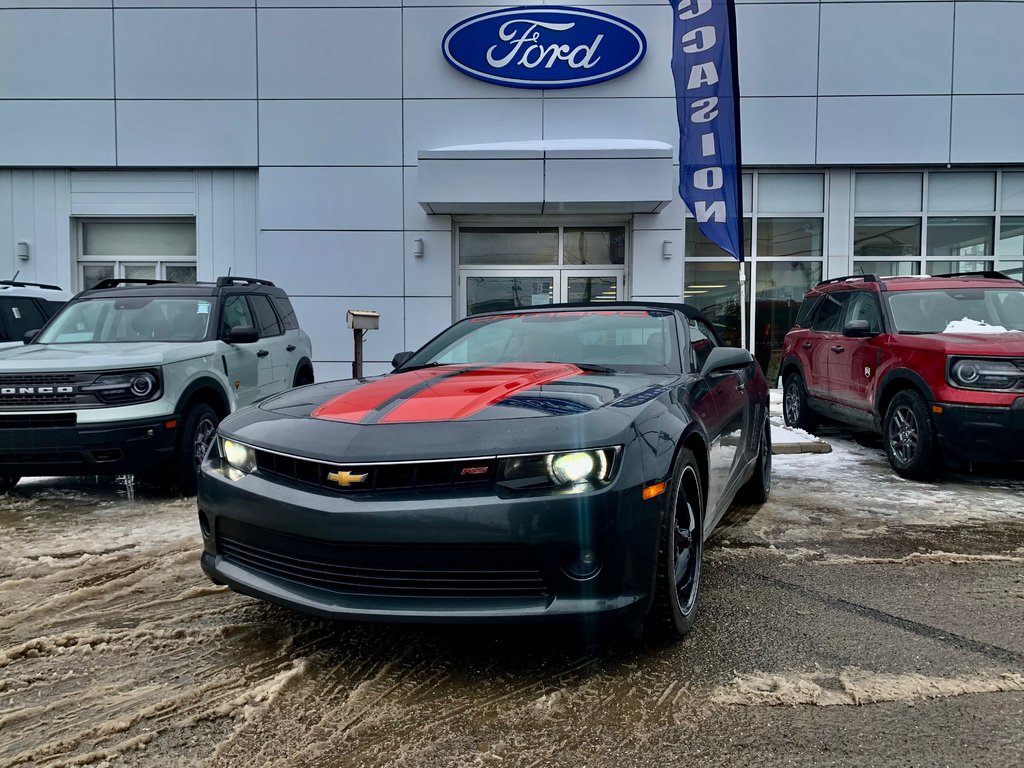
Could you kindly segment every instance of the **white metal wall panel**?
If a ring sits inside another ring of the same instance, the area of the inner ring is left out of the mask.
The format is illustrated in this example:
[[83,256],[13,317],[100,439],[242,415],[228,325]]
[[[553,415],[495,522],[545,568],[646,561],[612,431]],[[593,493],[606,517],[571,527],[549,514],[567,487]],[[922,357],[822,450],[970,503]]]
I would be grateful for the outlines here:
[[402,176],[400,168],[347,168],[264,168],[260,170],[259,185],[260,224],[263,229],[357,230],[402,230]]
[[219,276],[228,274],[256,276],[258,272],[257,237],[258,233],[256,172],[247,170],[196,171],[197,249],[198,278],[211,281]]
[[1021,40],[1024,33],[1024,3],[1016,2],[964,2],[957,4],[954,61],[954,92],[958,94],[1024,94],[1024,68],[1019,65]]
[[260,236],[260,275],[282,286],[293,296],[327,296],[341,293],[351,296],[401,296],[403,284],[403,256],[402,235],[401,231],[385,232],[264,231]]
[[76,171],[70,174],[70,213],[74,216],[151,216],[196,215],[195,191],[195,174],[189,171]]
[[401,350],[396,348],[389,354],[386,348],[382,350],[384,355],[375,359],[390,360],[397,351],[416,350],[453,321],[452,302],[449,298],[427,297],[407,297],[404,303],[404,338]]
[[543,105],[540,100],[511,99],[454,99],[406,100],[404,105],[405,123],[404,139],[406,164],[416,165],[418,150],[477,143],[485,135],[488,142],[499,142],[541,139],[543,134]]
[[112,98],[114,94],[113,79],[112,35],[109,11],[63,9],[59,10],[0,10],[0,99],[25,98],[39,99],[66,98],[90,99]]
[[741,5],[736,9],[737,25],[737,51],[739,60],[740,90],[744,97],[761,96],[814,96],[817,92],[817,71],[819,7],[811,4],[782,5],[776,4]]
[[119,10],[114,13],[118,97],[132,99],[227,99],[256,97],[256,41],[254,12],[241,9],[137,9]]
[[117,113],[118,161],[124,165],[140,167],[196,167],[225,166],[244,167],[257,165],[257,108],[255,100],[211,101],[159,101],[123,100],[118,102]]
[[817,163],[825,165],[869,164],[916,164],[947,163],[949,158],[950,118],[950,96],[883,96],[871,97],[820,98],[818,106]]
[[[683,227],[684,219],[673,222],[664,221],[663,225],[675,224],[679,225],[670,229],[634,231],[632,245],[632,294],[656,295],[678,299],[683,280]],[[666,259],[662,254],[664,241],[670,242],[671,257]]]
[[589,98],[546,100],[543,105],[543,137],[550,140],[567,139],[639,139],[661,141],[673,147],[673,160],[678,158],[677,147],[679,136],[674,97],[630,99],[625,108],[609,108],[610,103],[607,99]]
[[261,100],[259,104],[259,124],[260,164],[265,166],[282,165],[304,166],[355,165],[402,165],[402,103],[397,100],[345,100]]
[[251,8],[255,7],[255,0],[216,0],[212,2],[208,0],[113,0],[113,8],[208,8],[212,5],[219,7],[228,7]]
[[[10,278],[16,270],[20,270],[19,278],[31,281],[54,282],[66,288],[71,287],[70,231],[68,207],[68,172],[64,170],[14,170],[9,173],[8,180],[0,183],[0,204],[5,196],[10,200],[5,210],[9,216],[6,228],[10,239],[3,246],[6,256],[0,264],[5,270],[4,279]],[[16,259],[13,254],[13,243],[29,242],[30,256],[28,260]],[[0,225],[0,236],[6,227]]]
[[819,95],[832,95],[949,94],[951,89],[953,34],[953,2],[875,2],[871,3],[830,3],[821,6],[821,24],[819,54]]
[[27,167],[52,166],[112,166],[116,164],[115,143],[114,101],[56,100],[0,100],[0,166]]
[[10,278],[17,270],[15,263],[15,245],[12,215],[4,213],[13,211],[12,171],[8,170],[0,170],[0,275]]
[[[404,234],[404,296],[444,296],[451,300],[453,283],[453,244],[451,231],[423,231],[407,230]],[[421,256],[414,256],[416,238],[423,241]]]
[[0,0],[0,9],[43,9],[52,8],[73,9],[86,8],[91,9],[100,8],[111,9],[111,0]]
[[815,147],[817,139],[817,99],[810,97],[779,97],[775,98],[741,98],[741,136],[743,160],[745,165],[806,165],[815,163]]
[[984,96],[966,95],[953,97],[951,163],[1024,163],[1024,95],[1000,95]]
[[259,78],[260,96],[264,98],[397,98],[402,95],[401,64],[403,57],[401,34],[401,11],[394,9],[270,9],[258,11]]
[[[407,349],[405,341],[405,300],[400,297],[371,297],[336,294],[330,297],[295,297],[292,301],[301,326],[309,335],[312,342],[315,372],[318,380],[324,380],[318,362],[336,362],[351,361],[353,357],[353,333],[346,325],[346,310],[350,308],[376,311],[381,314],[380,329],[366,334],[364,345],[364,359],[370,361],[389,361],[396,352]],[[438,326],[432,318],[423,318],[439,331],[450,323],[450,318]],[[343,372],[343,377],[351,376],[351,365]]]
[[403,168],[403,218],[405,231],[451,231],[451,218],[446,215],[428,215],[420,204],[419,168],[415,166]]

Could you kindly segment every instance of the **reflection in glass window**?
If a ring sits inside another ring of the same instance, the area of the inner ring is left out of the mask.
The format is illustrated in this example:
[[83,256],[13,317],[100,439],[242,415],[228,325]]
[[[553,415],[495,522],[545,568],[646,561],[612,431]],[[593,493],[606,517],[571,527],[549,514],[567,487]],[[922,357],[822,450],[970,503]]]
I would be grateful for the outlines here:
[[593,302],[614,302],[617,298],[617,281],[615,277],[568,277],[567,282],[567,293],[564,300],[570,303]]
[[574,265],[614,264],[621,265],[625,263],[625,231],[624,227],[598,228],[567,228],[563,232],[563,263]]
[[968,259],[992,255],[994,250],[994,219],[990,217],[930,217],[928,221],[927,240],[927,256],[952,257],[956,259]]
[[859,217],[855,219],[853,255],[858,256],[872,257],[915,256],[920,255],[921,243],[921,219],[917,217]]
[[974,172],[930,172],[928,179],[928,207],[931,211],[954,212],[981,211],[992,211],[994,207],[995,193],[995,173],[990,171],[978,171]]
[[[686,258],[704,257],[717,258],[733,258],[701,233],[695,220],[689,217],[685,224]],[[751,254],[751,238],[752,220],[744,217],[743,224],[743,231],[744,241],[743,250],[745,259],[749,259]]]
[[922,202],[922,173],[903,173],[856,173],[855,208],[856,212],[879,213],[885,212],[902,213],[920,211]]
[[1005,216],[1001,218],[999,239],[996,248],[996,255],[1002,257],[1024,257],[1024,217],[1017,217]]
[[784,213],[788,212],[811,213],[823,212],[824,202],[824,175],[819,173],[761,173],[758,179],[758,211],[762,213]]
[[928,275],[960,274],[965,273],[991,271],[993,268],[993,262],[989,260],[949,260],[945,261],[928,261],[926,266]]
[[510,266],[549,265],[558,263],[558,228],[461,228],[459,232],[459,260],[462,265],[495,265]]
[[[737,346],[741,345],[738,269],[736,261],[727,262],[688,262],[685,266],[684,302],[701,310],[712,323],[715,329],[726,345]],[[750,266],[748,261],[744,266],[746,278],[748,310],[750,290]]]
[[900,261],[896,260],[870,261],[859,260],[854,262],[854,275],[894,276],[899,275],[916,275],[920,273],[920,265],[918,261]]
[[773,382],[777,379],[783,341],[786,334],[794,324],[804,296],[808,289],[821,281],[822,267],[821,262],[809,261],[759,262],[757,268],[753,343],[755,356],[769,381]]
[[472,315],[487,312],[550,304],[553,300],[553,279],[549,277],[525,277],[497,276],[477,277],[466,277],[467,303],[467,314]]
[[760,218],[757,225],[757,258],[770,257],[780,257],[821,258],[823,251],[823,220],[819,218]]

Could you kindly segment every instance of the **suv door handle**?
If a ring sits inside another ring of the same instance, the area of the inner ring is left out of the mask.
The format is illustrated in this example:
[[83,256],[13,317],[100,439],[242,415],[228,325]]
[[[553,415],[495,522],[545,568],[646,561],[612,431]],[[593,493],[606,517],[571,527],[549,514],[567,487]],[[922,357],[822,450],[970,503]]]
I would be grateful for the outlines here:
[[803,349],[811,349],[812,345],[810,341],[804,341],[801,345]]
[[261,358],[265,357],[270,354],[268,350],[261,350],[257,352],[257,357]]
[[289,344],[285,347],[287,352],[291,352],[295,351],[296,347],[295,345]]
[[846,349],[841,345],[836,344],[838,345],[834,345],[830,348],[832,352],[837,353],[842,353]]

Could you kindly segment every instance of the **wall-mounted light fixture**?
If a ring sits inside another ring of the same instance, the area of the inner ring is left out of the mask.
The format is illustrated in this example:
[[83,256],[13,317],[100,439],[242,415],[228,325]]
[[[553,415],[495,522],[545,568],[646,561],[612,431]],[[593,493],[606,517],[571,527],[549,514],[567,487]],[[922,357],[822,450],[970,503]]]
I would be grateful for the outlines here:
[[22,241],[17,243],[15,252],[18,259],[24,260],[28,260],[30,256],[30,246],[28,242]]
[[421,259],[424,255],[424,242],[422,238],[415,238],[413,241],[413,256]]
[[664,240],[662,246],[661,254],[664,259],[670,259],[672,256],[672,241]]

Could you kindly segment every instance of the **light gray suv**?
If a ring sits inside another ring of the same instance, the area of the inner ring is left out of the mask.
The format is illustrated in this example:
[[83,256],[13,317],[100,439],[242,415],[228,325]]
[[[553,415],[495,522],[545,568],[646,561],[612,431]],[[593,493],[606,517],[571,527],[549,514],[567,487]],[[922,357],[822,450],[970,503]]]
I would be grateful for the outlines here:
[[181,284],[146,280],[106,280],[73,298],[37,333],[29,333],[23,346],[0,351],[0,492],[8,490],[23,476],[146,474],[173,480],[185,494],[195,493],[198,467],[221,419],[236,409],[292,387],[314,382],[310,338],[300,328],[287,294],[269,281],[240,277],[221,277],[214,283]]

